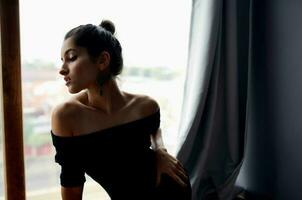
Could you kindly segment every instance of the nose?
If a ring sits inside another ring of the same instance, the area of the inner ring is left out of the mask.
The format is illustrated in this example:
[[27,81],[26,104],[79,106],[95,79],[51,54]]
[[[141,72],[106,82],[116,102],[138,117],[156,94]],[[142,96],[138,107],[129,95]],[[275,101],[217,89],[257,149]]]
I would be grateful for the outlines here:
[[61,70],[60,68],[59,74],[64,75],[68,74],[69,71],[68,70],[65,65],[62,65]]

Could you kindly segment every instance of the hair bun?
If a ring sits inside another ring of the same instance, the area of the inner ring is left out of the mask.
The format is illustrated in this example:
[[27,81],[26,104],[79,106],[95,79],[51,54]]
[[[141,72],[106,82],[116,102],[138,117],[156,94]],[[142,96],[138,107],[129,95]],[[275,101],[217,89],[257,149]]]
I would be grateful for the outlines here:
[[103,20],[99,26],[100,26],[113,34],[115,33],[115,26],[114,26],[113,22],[112,22],[109,20]]

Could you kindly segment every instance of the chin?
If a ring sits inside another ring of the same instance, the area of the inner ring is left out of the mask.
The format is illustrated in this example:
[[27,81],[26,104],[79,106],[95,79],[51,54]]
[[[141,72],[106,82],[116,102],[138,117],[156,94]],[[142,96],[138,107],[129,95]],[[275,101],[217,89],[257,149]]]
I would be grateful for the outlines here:
[[81,92],[79,91],[83,91],[80,89],[72,88],[68,88],[69,93],[71,94],[75,94]]

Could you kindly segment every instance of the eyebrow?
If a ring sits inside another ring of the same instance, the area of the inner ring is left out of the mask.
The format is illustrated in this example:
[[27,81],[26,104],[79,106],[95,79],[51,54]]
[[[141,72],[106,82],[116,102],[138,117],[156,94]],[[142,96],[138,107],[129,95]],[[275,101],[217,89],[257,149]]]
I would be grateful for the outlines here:
[[[76,51],[76,49],[71,48],[69,49],[64,52],[64,57],[68,52],[72,51]],[[63,60],[63,58],[61,56],[61,60]]]

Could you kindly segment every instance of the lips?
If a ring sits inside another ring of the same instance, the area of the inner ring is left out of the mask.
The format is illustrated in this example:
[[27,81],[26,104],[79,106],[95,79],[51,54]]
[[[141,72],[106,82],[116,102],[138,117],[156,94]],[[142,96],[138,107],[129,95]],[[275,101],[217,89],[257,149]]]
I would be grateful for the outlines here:
[[69,77],[64,77],[64,79],[67,83],[68,82],[71,80]]
[[64,80],[67,82],[64,84],[68,85],[70,83],[71,79],[68,77],[64,77]]

